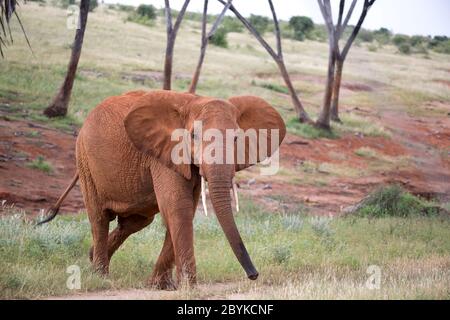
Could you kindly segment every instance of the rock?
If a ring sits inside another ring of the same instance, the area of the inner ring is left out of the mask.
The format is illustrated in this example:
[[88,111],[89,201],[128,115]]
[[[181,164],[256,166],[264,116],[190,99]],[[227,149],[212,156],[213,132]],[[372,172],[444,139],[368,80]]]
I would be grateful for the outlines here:
[[271,184],[265,184],[263,188],[263,190],[271,190],[272,188]]
[[253,178],[249,180],[247,184],[250,186],[255,184],[256,183],[256,179]]

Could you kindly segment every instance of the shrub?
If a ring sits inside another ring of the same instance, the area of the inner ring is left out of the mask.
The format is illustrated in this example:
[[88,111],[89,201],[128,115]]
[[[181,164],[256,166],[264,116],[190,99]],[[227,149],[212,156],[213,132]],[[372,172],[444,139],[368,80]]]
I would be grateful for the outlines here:
[[225,16],[222,22],[222,28],[224,28],[227,32],[234,32],[239,33],[243,32],[244,27],[240,21],[236,18],[228,16]]
[[249,22],[262,36],[264,33],[267,29],[270,21],[269,18],[263,16],[251,14],[249,18]]
[[222,27],[221,27],[217,29],[214,35],[210,38],[209,42],[214,45],[219,47],[226,48],[228,47],[227,35],[227,31]]
[[53,168],[51,164],[52,163],[47,162],[43,156],[38,156],[36,159],[28,163],[27,166],[30,168],[42,171],[46,173],[50,173],[53,172]]
[[417,197],[407,192],[397,185],[391,185],[393,186],[381,187],[373,192],[362,202],[358,212],[361,216],[378,217],[392,216],[401,217],[407,217],[412,215],[437,213],[436,207]]
[[411,54],[411,46],[409,44],[405,43],[404,43],[398,46],[398,48],[400,53],[407,55]]
[[140,4],[142,5],[139,5],[136,11],[139,16],[149,18],[147,19],[152,20],[156,19],[157,14],[156,13],[156,8],[152,5]]
[[89,12],[95,11],[93,10],[98,7],[98,0],[90,0],[89,7]]
[[358,39],[362,41],[363,42],[373,42],[374,38],[374,34],[370,30],[362,29],[361,29],[358,35]]
[[301,16],[292,16],[289,21],[289,25],[294,31],[294,39],[301,41],[302,41],[306,38],[309,38],[311,33],[314,28],[314,23],[309,17]]
[[403,35],[398,34],[397,36],[396,34],[392,40],[393,44],[399,47],[404,44],[409,44],[410,40],[409,36]]

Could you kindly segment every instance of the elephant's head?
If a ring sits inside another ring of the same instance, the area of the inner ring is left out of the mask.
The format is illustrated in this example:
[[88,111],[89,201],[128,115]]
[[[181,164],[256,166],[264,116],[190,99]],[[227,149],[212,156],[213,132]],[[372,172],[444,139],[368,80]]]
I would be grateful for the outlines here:
[[[274,153],[284,138],[286,131],[285,124],[277,111],[261,98],[249,96],[236,97],[226,100],[201,97],[195,95],[165,91],[153,91],[137,99],[125,120],[125,126],[128,136],[137,149],[154,157],[189,180],[198,166],[200,175],[208,181],[211,200],[219,222],[235,254],[250,279],[256,279],[258,274],[253,265],[236,226],[232,212],[230,189],[235,173],[265,159]],[[242,131],[247,133],[249,129],[257,135],[252,144],[249,139],[242,138]],[[236,145],[245,140],[245,146],[243,150]],[[185,135],[175,134],[179,138],[173,139],[176,131]],[[274,129],[278,130],[277,135],[271,134]],[[180,136],[186,138],[180,144]],[[174,155],[183,155],[175,160]],[[201,125],[201,133],[199,134],[199,125]]]

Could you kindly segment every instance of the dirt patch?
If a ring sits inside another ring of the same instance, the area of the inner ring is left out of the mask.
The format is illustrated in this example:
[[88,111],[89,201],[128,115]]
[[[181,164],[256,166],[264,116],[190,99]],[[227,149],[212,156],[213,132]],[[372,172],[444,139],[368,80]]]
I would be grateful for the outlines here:
[[[25,209],[29,212],[36,213],[54,203],[64,190],[76,171],[75,164],[75,141],[76,137],[72,134],[65,133],[26,121],[8,121],[0,118],[0,201],[6,200],[8,204],[13,204],[17,207]],[[76,212],[83,208],[82,195],[77,185],[64,203],[62,210],[66,212]],[[40,156],[51,164],[53,173],[48,173],[28,167],[28,163]]]
[[343,82],[342,87],[351,91],[357,92],[360,91],[370,92],[374,90],[373,89],[371,86],[365,84],[355,83],[344,83]]
[[434,79],[433,82],[445,85],[445,86],[450,87],[450,82],[449,80],[439,79]]

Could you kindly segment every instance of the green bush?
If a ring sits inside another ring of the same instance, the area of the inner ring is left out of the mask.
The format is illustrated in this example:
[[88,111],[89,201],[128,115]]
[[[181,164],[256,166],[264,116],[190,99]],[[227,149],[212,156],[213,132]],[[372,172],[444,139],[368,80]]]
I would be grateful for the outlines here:
[[413,215],[428,214],[434,214],[438,212],[435,206],[405,191],[404,189],[397,185],[390,185],[392,186],[382,187],[376,190],[367,197],[363,202],[361,207],[358,211],[359,215],[370,217],[383,217],[387,216],[406,217]]
[[400,53],[407,55],[411,54],[411,47],[408,43],[404,43],[398,46],[398,48]]
[[299,41],[303,41],[306,38],[310,38],[310,34],[314,29],[314,23],[309,17],[301,16],[292,16],[289,21],[289,25],[294,31],[294,39]]
[[142,5],[139,5],[136,11],[136,12],[139,16],[149,18],[147,19],[152,20],[156,19],[157,14],[156,13],[156,8],[152,5],[140,4]]
[[249,18],[249,21],[250,23],[261,35],[264,34],[268,27],[270,22],[269,18],[263,16],[251,14]]
[[89,7],[89,12],[95,11],[93,10],[98,7],[98,0],[90,0]]
[[215,34],[211,37],[209,42],[214,45],[219,47],[226,48],[228,47],[227,35],[227,31],[222,27],[221,27],[216,30]]
[[243,32],[244,27],[240,21],[236,18],[229,16],[225,16],[222,22],[222,28],[224,28],[225,29],[227,33],[232,32],[239,33]]
[[43,156],[38,156],[37,158],[27,164],[28,167],[34,169],[42,171],[46,173],[50,173],[53,172],[53,168],[51,164],[52,163],[47,162]]
[[398,34],[397,36],[396,34],[392,40],[393,44],[399,47],[404,44],[408,44],[410,43],[410,39],[409,36],[405,35]]
[[374,38],[374,35],[372,31],[364,29],[361,29],[358,35],[358,39],[363,42],[367,42],[369,43],[373,42]]

